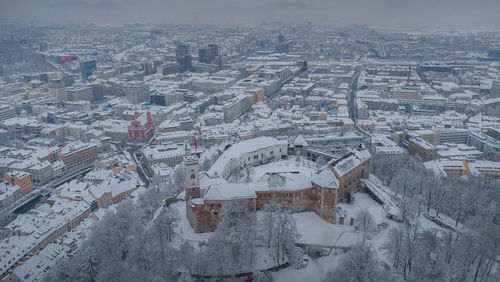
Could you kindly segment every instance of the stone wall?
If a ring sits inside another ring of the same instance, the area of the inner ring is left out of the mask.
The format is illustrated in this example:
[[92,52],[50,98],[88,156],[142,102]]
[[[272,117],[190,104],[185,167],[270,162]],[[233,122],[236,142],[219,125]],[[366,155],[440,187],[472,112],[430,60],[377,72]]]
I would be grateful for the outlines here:
[[[196,233],[205,232],[211,232],[215,230],[219,219],[220,214],[224,201],[220,200],[206,200],[203,205],[194,205],[188,208],[187,216],[190,223]],[[247,204],[250,212],[256,212],[256,199],[254,198],[252,199],[243,199]]]
[[[274,201],[278,202],[282,207],[287,208],[294,212],[307,211],[313,211],[326,221],[335,224],[337,203],[341,201],[349,192],[355,192],[358,188],[361,178],[368,178],[369,174],[369,170],[370,160],[367,160],[339,178],[339,189],[335,188],[325,188],[312,183],[310,187],[298,190],[276,190],[256,191],[256,198],[250,199],[243,199],[248,203],[250,211],[262,210],[266,202]],[[203,205],[196,205],[186,208],[190,211],[186,214],[195,232],[210,232],[215,230],[218,220],[220,211],[224,202],[221,200],[206,200]],[[195,188],[186,188],[186,204],[191,199],[200,197],[200,191],[198,187]]]
[[272,201],[278,202],[282,207],[287,208],[295,212],[309,210],[313,210],[312,206],[317,200],[317,195],[316,197],[312,191],[314,189],[312,187],[299,190],[291,191],[256,191],[257,198],[256,201],[257,202],[256,206],[257,210],[263,209],[265,203]]

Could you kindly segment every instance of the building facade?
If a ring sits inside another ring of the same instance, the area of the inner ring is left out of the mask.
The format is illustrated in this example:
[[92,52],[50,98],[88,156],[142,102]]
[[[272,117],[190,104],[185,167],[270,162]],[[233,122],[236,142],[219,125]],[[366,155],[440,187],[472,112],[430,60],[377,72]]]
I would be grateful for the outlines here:
[[[301,175],[296,176],[300,181],[300,185],[275,187],[272,181],[252,183],[228,183],[227,180],[231,174],[225,171],[231,171],[230,166],[239,167],[240,163],[244,166],[257,166],[262,163],[257,160],[251,163],[244,162],[252,159],[256,153],[269,148],[268,143],[272,142],[266,137],[254,138],[253,144],[265,144],[253,148],[252,152],[245,153],[242,146],[236,146],[237,150],[243,152],[236,156],[234,150],[226,150],[200,180],[198,159],[193,156],[184,157],[186,205],[186,216],[195,232],[209,232],[215,230],[222,207],[225,203],[237,201],[244,202],[252,212],[263,208],[265,204],[271,201],[279,202],[282,207],[295,212],[304,211],[313,211],[323,219],[331,223],[337,223],[336,205],[350,193],[356,191],[362,178],[368,178],[371,155],[364,147],[357,148],[340,159],[329,163],[320,169],[315,175],[311,175],[308,181],[303,180],[306,176]],[[286,175],[293,178],[296,172]],[[273,177],[282,178],[278,173]]]
[[21,194],[26,194],[32,191],[33,186],[32,188],[31,174],[27,172],[23,171],[11,171],[13,172],[9,172],[4,175],[4,180],[9,182],[12,185],[18,185],[20,188]]
[[142,82],[138,81],[133,81],[126,83],[123,87],[123,91],[125,92],[125,96],[128,101],[132,104],[136,104],[143,103],[147,102],[148,104],[150,101],[150,95],[149,86]]
[[154,130],[154,125],[153,121],[149,112],[141,115],[131,122],[130,126],[128,128],[128,136],[130,139],[134,139],[149,140],[149,139],[152,135]]

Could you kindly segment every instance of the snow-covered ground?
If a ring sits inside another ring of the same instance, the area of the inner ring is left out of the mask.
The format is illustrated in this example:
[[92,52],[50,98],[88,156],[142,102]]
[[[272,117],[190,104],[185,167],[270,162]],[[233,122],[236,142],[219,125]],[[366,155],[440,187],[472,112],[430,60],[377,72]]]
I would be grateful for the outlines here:
[[298,164],[295,156],[290,156],[285,160],[281,160],[272,162],[254,167],[252,167],[250,173],[249,182],[255,182],[260,181],[265,174],[278,173],[297,172],[302,175],[312,177],[317,171],[317,167],[316,163],[310,161],[302,158]]
[[329,256],[319,258],[316,260],[310,260],[308,264],[305,268],[301,269],[294,269],[291,267],[273,273],[272,276],[275,282],[305,281],[312,282],[321,281],[329,270],[335,268],[338,264],[344,254],[345,253],[335,255],[333,251]]
[[[396,228],[401,224],[386,218],[383,207],[368,194],[363,192],[356,192],[354,196],[354,200],[351,204],[343,202],[338,205],[345,211],[345,225],[332,224],[322,219],[314,212],[293,213],[300,236],[298,243],[323,246],[331,246],[346,247],[352,245],[361,240],[360,234],[354,231],[354,226],[350,226],[350,218],[354,218],[362,210],[367,210],[375,220],[375,225],[385,222],[388,227],[370,235],[366,244],[371,245],[378,255],[378,260],[390,264],[383,246],[387,241],[388,233],[391,228]],[[341,250],[331,252],[329,256],[310,261],[305,269],[296,269],[289,267],[272,274],[275,281],[320,281],[329,270],[335,267],[343,255]],[[180,218],[178,226],[175,230],[176,234],[184,240],[189,242],[196,248],[200,247],[200,242],[206,242],[213,233],[195,233],[186,217],[185,201],[180,201],[171,205],[179,211]],[[256,269],[263,269],[274,265],[273,254],[269,254],[267,248],[258,251]],[[446,230],[427,218],[422,214],[419,219],[422,229]],[[257,211],[257,217],[262,216],[263,212]]]
[[354,226],[344,225],[332,224],[320,218],[316,213],[312,212],[302,212],[293,214],[294,217],[297,221],[297,228],[299,233],[301,237],[298,239],[298,243],[331,246],[336,245],[339,237],[343,232],[350,232],[354,231]]
[[175,229],[174,232],[181,237],[183,241],[187,241],[193,245],[193,247],[198,248],[199,246],[199,242],[206,242],[212,234],[212,232],[202,233],[195,233],[190,224],[186,216],[186,207],[184,201],[180,201],[170,205],[171,207],[176,208],[179,212],[180,219],[179,220],[178,225]]
[[338,206],[344,210],[346,219],[346,223],[347,225],[350,217],[355,218],[358,213],[362,210],[368,210],[375,220],[377,224],[388,220],[385,216],[385,214],[381,205],[373,199],[366,193],[360,192],[354,193],[354,200],[351,204],[344,202],[338,204]]
[[[385,217],[385,213],[382,206],[372,198],[369,194],[362,192],[354,193],[354,201],[350,204],[344,202],[337,205],[345,211],[346,216],[345,225],[331,224],[323,220],[313,212],[294,213],[294,216],[297,220],[297,227],[301,237],[297,242],[302,243],[322,245],[349,246],[361,240],[360,234],[354,232],[354,227],[349,225],[350,217],[355,218],[358,212],[365,209],[371,214],[377,225],[383,222],[387,223],[388,227],[370,235],[366,243],[372,247],[377,253],[379,261],[383,261],[390,265],[390,261],[383,247],[387,240],[390,228],[397,228],[401,223],[393,221]],[[338,264],[344,254],[332,251],[329,256],[323,257],[316,260],[310,260],[308,266],[303,269],[294,269],[290,267],[272,274],[275,281],[321,281],[329,270],[333,269]],[[427,218],[422,214],[418,219],[423,230],[431,229],[444,231],[448,231]]]

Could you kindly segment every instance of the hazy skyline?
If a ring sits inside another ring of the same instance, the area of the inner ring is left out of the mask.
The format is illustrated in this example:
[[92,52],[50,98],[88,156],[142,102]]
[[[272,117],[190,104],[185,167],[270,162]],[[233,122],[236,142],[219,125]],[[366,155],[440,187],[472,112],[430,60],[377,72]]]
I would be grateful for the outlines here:
[[70,23],[122,24],[131,23],[178,23],[221,24],[258,24],[262,22],[277,21],[304,23],[310,21],[321,24],[354,25],[354,24],[395,28],[442,28],[473,29],[477,28],[496,29],[500,26],[500,1],[490,0],[443,0],[439,1],[423,0],[419,1],[405,0],[314,0],[307,1],[297,0],[290,1],[268,0],[241,1],[237,0],[144,0],[140,1],[122,0],[0,0],[0,19],[41,23],[45,22]]

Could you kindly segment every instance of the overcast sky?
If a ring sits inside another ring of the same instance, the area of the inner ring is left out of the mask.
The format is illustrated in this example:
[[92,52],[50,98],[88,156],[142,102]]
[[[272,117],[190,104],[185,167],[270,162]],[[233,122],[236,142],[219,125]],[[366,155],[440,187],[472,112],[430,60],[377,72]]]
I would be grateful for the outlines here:
[[396,28],[405,27],[447,28],[479,28],[500,29],[500,0],[311,0],[307,1],[301,0],[181,0],[0,0],[0,19],[41,22],[82,23],[179,23],[258,24],[267,21],[278,21],[304,23],[309,21],[320,24],[326,23],[330,24],[349,25],[355,24]]

